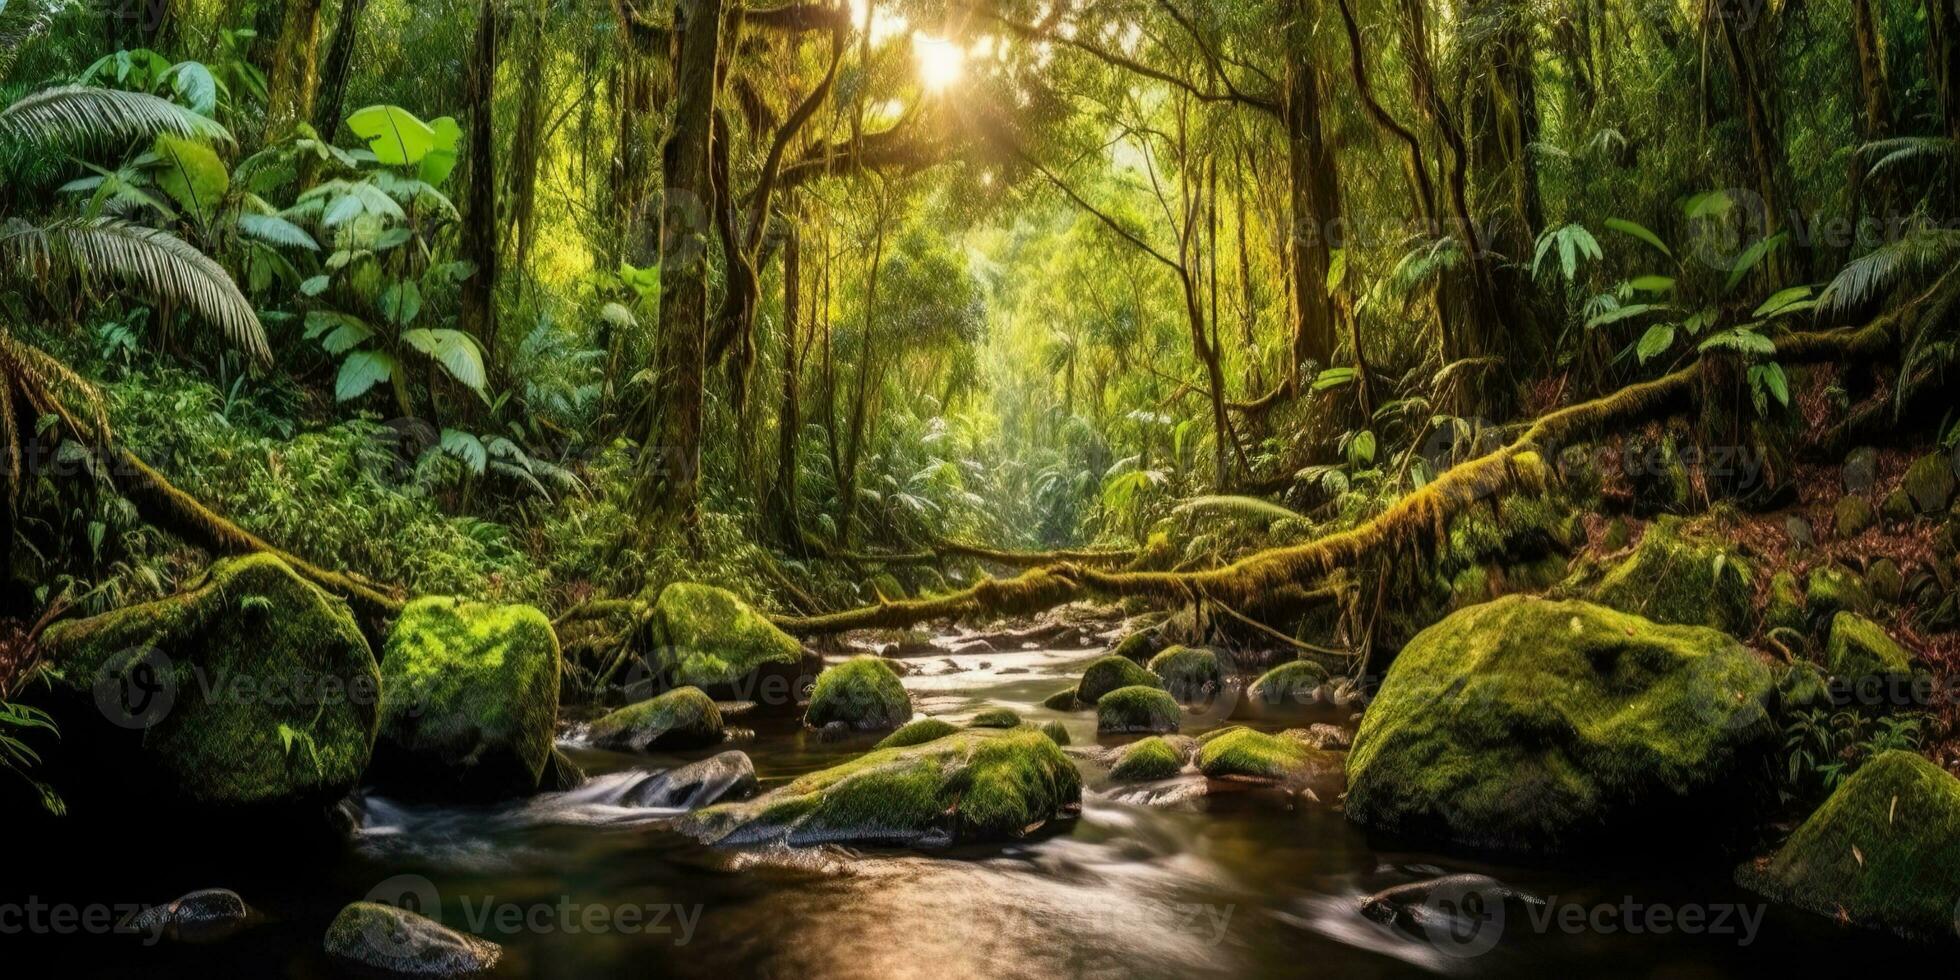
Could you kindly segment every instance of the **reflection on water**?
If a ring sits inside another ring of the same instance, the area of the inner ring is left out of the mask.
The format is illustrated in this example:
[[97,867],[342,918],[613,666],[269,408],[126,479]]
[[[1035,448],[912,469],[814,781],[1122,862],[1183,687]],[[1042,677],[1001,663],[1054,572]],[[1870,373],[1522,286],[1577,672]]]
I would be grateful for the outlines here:
[[[108,876],[103,895],[130,886],[144,902],[215,884],[235,888],[271,915],[272,923],[219,947],[138,949],[99,939],[83,945],[73,971],[106,976],[332,976],[317,947],[325,924],[343,903],[380,891],[421,890],[426,912],[507,947],[498,976],[1034,977],[1343,976],[1717,976],[1774,966],[1814,973],[1926,953],[1789,910],[1768,909],[1729,883],[1726,869],[1510,867],[1454,856],[1390,851],[1344,821],[1336,794],[1290,795],[1274,790],[1214,792],[1195,774],[1144,786],[1112,787],[1089,756],[1098,744],[1092,713],[1055,713],[1038,702],[1070,683],[1096,652],[1025,651],[923,656],[904,679],[923,712],[962,722],[984,707],[1008,706],[1035,724],[1058,719],[1068,728],[1088,780],[1082,815],[1017,844],[925,853],[839,849],[751,853],[706,849],[668,829],[678,810],[633,806],[635,787],[652,774],[714,753],[631,756],[563,745],[594,778],[576,790],[498,807],[411,806],[368,795],[356,805],[359,826],[346,853],[312,868],[236,867],[217,855]],[[825,744],[789,719],[749,718],[757,732],[737,746],[751,755],[765,789],[866,750],[875,736]],[[1362,899],[1385,889],[1467,871],[1488,876],[1532,901],[1433,899],[1414,915],[1381,923],[1359,913]],[[1761,916],[1748,933],[1645,929],[1653,909],[1735,905]],[[1193,718],[1186,735],[1219,725],[1227,704]],[[1568,931],[1557,914],[1572,904],[1592,923]],[[1347,724],[1349,711],[1327,707],[1313,720]]]

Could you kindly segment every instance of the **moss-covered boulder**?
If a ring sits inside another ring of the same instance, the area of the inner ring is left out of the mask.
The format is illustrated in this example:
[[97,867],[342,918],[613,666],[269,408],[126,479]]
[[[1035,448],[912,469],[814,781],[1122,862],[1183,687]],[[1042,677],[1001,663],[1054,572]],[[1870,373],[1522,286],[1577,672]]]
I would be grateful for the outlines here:
[[1154,686],[1134,685],[1108,692],[1097,703],[1098,731],[1104,733],[1175,733],[1180,726],[1181,712],[1175,699],[1168,693]]
[[1071,744],[1071,738],[1067,728],[1061,722],[1052,720],[1040,726],[1040,731],[1059,746],[1067,746]]
[[1894,560],[1888,557],[1875,560],[1868,568],[1865,577],[1866,583],[1875,600],[1886,603],[1898,603],[1905,592],[1905,579],[1902,571]]
[[1312,661],[1296,660],[1276,667],[1257,678],[1247,689],[1248,702],[1256,708],[1275,709],[1306,706],[1314,703],[1319,690],[1331,680],[1331,675],[1324,667]]
[[1137,686],[1161,687],[1161,681],[1155,674],[1125,657],[1109,655],[1092,662],[1085,671],[1074,693],[1077,705],[1094,706],[1108,692],[1124,687]]
[[734,594],[718,588],[690,583],[673,583],[661,590],[653,608],[650,626],[654,669],[670,687],[691,686],[742,696],[758,671],[773,667],[793,669],[802,659],[801,645]]
[[491,970],[500,961],[502,950],[498,944],[452,930],[426,917],[389,905],[371,902],[357,902],[344,907],[329,925],[323,948],[330,958],[358,973],[373,976],[451,978],[478,976]]
[[959,727],[938,718],[922,718],[903,725],[875,744],[874,749],[901,748],[925,743],[962,731]]
[[1423,632],[1399,654],[1363,719],[1347,761],[1347,815],[1365,825],[1487,848],[1554,852],[1600,842],[1615,834],[1637,834],[1657,844],[1674,838],[1709,840],[1714,820],[1734,825],[1736,811],[1756,800],[1750,778],[1773,745],[1777,733],[1767,710],[1774,689],[1770,670],[1735,640],[1712,629],[1663,625],[1585,602],[1511,597],[1456,613]]
[[1845,611],[1862,614],[1869,613],[1875,603],[1863,579],[1855,573],[1838,566],[1824,565],[1813,569],[1808,576],[1806,585],[1807,607],[1814,621],[1821,622],[1827,621],[1837,613]]
[[1913,463],[1906,473],[1902,487],[1919,513],[1929,515],[1940,515],[1954,495],[1956,482],[1954,464],[1945,454],[1935,453],[1923,457]]
[[970,727],[985,728],[1014,728],[1022,723],[1021,717],[1011,709],[1000,707],[981,710],[970,722]]
[[1848,494],[1839,500],[1834,509],[1835,531],[1840,538],[1847,539],[1857,537],[1875,525],[1877,518],[1874,509],[1865,497],[1855,494]]
[[1914,503],[1910,495],[1903,487],[1895,490],[1886,496],[1880,506],[1880,513],[1886,521],[1896,525],[1911,522],[1916,514]]
[[1872,677],[1909,677],[1912,672],[1912,656],[1875,622],[1852,613],[1840,612],[1832,619],[1824,657],[1824,667],[1833,678],[1858,679]]
[[1223,686],[1225,678],[1223,667],[1214,651],[1181,646],[1173,646],[1156,655],[1147,663],[1147,669],[1161,681],[1164,688],[1179,700],[1187,702],[1201,700],[1216,694]]
[[1152,781],[1170,778],[1178,774],[1184,766],[1184,757],[1167,741],[1157,735],[1136,742],[1125,748],[1110,770],[1111,779],[1124,782]]
[[1855,924],[1929,938],[1951,939],[1960,902],[1960,780],[1918,754],[1896,750],[1878,755],[1852,774],[1767,862],[1744,868],[1738,877],[1743,884],[1774,899],[1832,917],[1843,917]]
[[272,556],[262,554],[219,562],[179,594],[85,619],[57,623],[42,636],[41,684],[29,683],[24,696],[50,711],[62,732],[39,771],[80,815],[112,812],[148,816],[296,810],[320,814],[352,790],[369,763],[375,736],[381,680],[371,651],[346,603],[323,592]]
[[1045,708],[1058,711],[1071,711],[1078,710],[1081,706],[1077,699],[1076,688],[1071,687],[1054,693],[1042,700],[1041,705]]
[[1788,629],[1803,633],[1807,624],[1806,600],[1794,574],[1785,569],[1776,573],[1772,578],[1769,595],[1763,614],[1763,630]]
[[1110,651],[1111,655],[1122,657],[1138,664],[1143,664],[1164,647],[1156,629],[1142,629],[1130,633],[1122,638]]
[[857,731],[895,730],[910,719],[913,713],[912,704],[898,675],[886,660],[865,654],[827,668],[819,675],[804,717],[805,725],[818,729],[832,722],[841,722]]
[[1302,739],[1286,735],[1271,735],[1240,726],[1213,733],[1203,741],[1198,756],[1198,766],[1207,777],[1215,779],[1248,779],[1274,781],[1301,781],[1316,775],[1339,772],[1341,765],[1339,754],[1314,748]]
[[531,793],[540,787],[554,743],[560,676],[560,651],[550,623],[541,611],[527,605],[498,606],[433,596],[408,603],[386,640],[381,664],[382,686],[381,721],[371,780],[392,793],[424,798],[494,799]]
[[1628,557],[1601,575],[1585,596],[1592,601],[1660,623],[1707,626],[1733,633],[1748,633],[1752,596],[1749,565],[1732,548],[1714,539],[1684,533],[1680,519],[1665,516],[1654,522]]
[[716,703],[698,688],[683,687],[614,711],[592,722],[588,734],[589,743],[599,747],[628,751],[645,751],[651,749],[688,748],[719,744],[724,738],[723,720]]
[[798,846],[838,843],[924,846],[1020,837],[1079,804],[1081,785],[1078,770],[1053,740],[1032,729],[967,729],[917,745],[879,749],[844,764],[803,776],[750,802],[706,808],[683,819],[678,828],[707,843],[726,846],[748,846],[781,843]]

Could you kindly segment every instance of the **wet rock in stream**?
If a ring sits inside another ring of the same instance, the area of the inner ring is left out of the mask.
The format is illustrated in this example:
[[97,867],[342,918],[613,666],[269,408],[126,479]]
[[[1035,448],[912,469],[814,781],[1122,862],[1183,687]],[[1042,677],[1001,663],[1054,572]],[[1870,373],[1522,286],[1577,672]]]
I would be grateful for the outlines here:
[[678,768],[648,776],[624,790],[621,796],[620,804],[644,807],[694,809],[722,802],[740,800],[753,795],[759,785],[752,761],[744,752],[731,750]]
[[223,941],[258,922],[262,918],[237,893],[227,889],[213,888],[192,892],[170,902],[138,911],[119,924],[118,931],[139,934],[147,940],[163,939],[175,942],[199,944]]

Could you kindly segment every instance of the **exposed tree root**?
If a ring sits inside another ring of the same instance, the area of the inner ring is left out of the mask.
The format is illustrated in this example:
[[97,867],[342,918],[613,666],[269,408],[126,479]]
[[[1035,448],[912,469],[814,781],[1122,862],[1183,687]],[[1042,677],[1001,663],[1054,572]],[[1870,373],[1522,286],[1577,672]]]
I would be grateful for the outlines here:
[[1011,568],[1032,569],[1068,563],[1095,566],[1123,566],[1135,562],[1141,554],[1137,549],[1107,550],[1063,550],[1031,552],[1000,550],[950,541],[939,541],[928,550],[907,553],[887,554],[828,551],[824,556],[836,560],[865,564],[900,565],[918,565],[939,564],[950,559],[969,558],[988,564]]
[[[923,622],[981,615],[1020,615],[1091,597],[1140,597],[1167,602],[1207,600],[1240,607],[1283,588],[1306,588],[1338,569],[1355,567],[1369,555],[1427,551],[1446,538],[1450,521],[1472,504],[1516,492],[1543,492],[1557,477],[1547,459],[1558,450],[1651,419],[1684,412],[1694,406],[1705,362],[1698,362],[1656,380],[1636,384],[1601,398],[1555,410],[1537,419],[1512,444],[1455,466],[1371,519],[1351,529],[1303,544],[1261,551],[1222,568],[1196,572],[1111,572],[1069,562],[1035,569],[1013,579],[984,581],[960,593],[877,605],[822,616],[777,618],[777,626],[795,634],[816,635],[866,628],[896,628]],[[1785,335],[1778,339],[1777,359],[1786,365],[1830,359],[1869,359],[1895,348],[1899,317],[1895,313],[1862,328]]]

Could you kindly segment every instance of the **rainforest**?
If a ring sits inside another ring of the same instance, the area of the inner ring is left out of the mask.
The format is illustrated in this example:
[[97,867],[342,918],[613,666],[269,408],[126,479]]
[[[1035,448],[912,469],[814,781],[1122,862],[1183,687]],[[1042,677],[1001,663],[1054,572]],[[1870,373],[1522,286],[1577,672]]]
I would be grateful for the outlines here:
[[1960,911],[1960,0],[0,0],[0,962],[91,977],[1698,977],[1951,969]]

